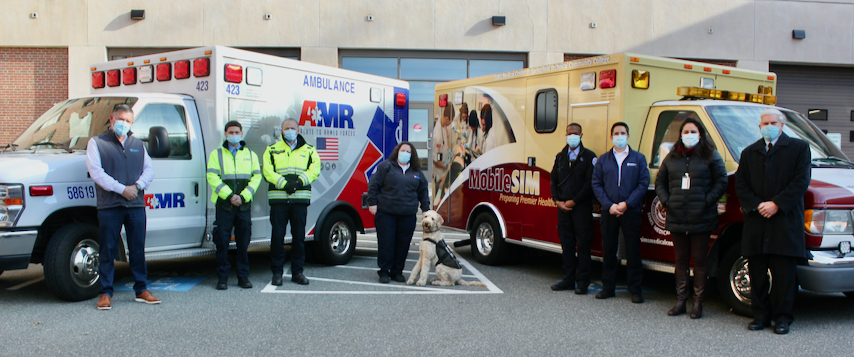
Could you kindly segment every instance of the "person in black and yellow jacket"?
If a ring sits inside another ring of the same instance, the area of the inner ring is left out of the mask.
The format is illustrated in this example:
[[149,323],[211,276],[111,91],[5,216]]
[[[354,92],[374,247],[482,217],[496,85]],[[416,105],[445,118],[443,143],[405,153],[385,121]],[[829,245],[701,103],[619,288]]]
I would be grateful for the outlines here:
[[216,218],[213,231],[213,237],[217,252],[217,268],[218,282],[215,289],[226,290],[230,265],[228,261],[228,250],[233,227],[237,251],[237,270],[238,286],[248,289],[253,287],[248,278],[249,271],[247,250],[251,235],[251,215],[250,209],[251,201],[261,182],[261,172],[257,155],[247,148],[243,138],[242,125],[236,121],[229,121],[225,126],[226,140],[221,147],[211,152],[209,157],[206,176],[208,182],[212,189],[211,201],[216,204]]
[[263,157],[263,176],[269,184],[270,219],[272,224],[271,255],[272,285],[282,286],[283,267],[286,260],[284,248],[284,239],[287,226],[290,221],[292,238],[291,257],[291,281],[303,285],[309,284],[309,280],[303,275],[303,267],[305,260],[305,231],[308,207],[311,199],[311,183],[319,176],[321,163],[316,149],[307,143],[299,133],[299,128],[296,119],[286,118],[282,124],[282,140],[268,147]]

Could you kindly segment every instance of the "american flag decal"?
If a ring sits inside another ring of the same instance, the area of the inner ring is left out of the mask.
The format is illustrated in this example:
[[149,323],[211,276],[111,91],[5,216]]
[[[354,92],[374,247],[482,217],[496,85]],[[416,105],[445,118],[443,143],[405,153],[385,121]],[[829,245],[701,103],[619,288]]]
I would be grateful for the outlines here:
[[317,137],[316,141],[317,147],[317,151],[321,161],[335,161],[339,160],[338,156],[339,152],[339,139],[332,137]]

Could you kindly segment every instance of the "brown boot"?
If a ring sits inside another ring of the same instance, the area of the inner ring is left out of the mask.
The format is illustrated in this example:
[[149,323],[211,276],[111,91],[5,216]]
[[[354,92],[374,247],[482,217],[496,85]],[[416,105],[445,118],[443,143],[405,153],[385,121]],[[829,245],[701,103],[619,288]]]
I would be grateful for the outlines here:
[[97,309],[100,310],[110,310],[111,308],[111,300],[110,296],[106,294],[102,294],[101,296],[100,294],[99,300],[97,304]]
[[706,276],[705,272],[699,272],[695,271],[694,284],[694,305],[692,310],[690,314],[690,319],[697,319],[701,318],[703,314],[702,309],[704,291],[706,280]]
[[676,304],[667,313],[668,316],[675,316],[683,314],[686,312],[686,308],[688,275],[687,271],[677,271],[675,274],[676,285],[677,299]]

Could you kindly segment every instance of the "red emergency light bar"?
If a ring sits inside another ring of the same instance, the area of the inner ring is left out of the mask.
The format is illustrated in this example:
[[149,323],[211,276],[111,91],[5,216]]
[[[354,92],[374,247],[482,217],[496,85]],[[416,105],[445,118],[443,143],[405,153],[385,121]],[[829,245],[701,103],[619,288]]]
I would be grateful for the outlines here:
[[396,106],[402,107],[406,105],[406,94],[404,93],[396,93],[395,96],[395,102]]
[[107,86],[114,87],[119,86],[120,84],[120,79],[121,75],[119,70],[117,69],[115,70],[111,70],[107,71],[107,79],[106,77]]
[[129,67],[131,68],[127,68],[123,69],[122,78],[123,78],[122,82],[126,85],[131,85],[136,84],[137,76],[137,69],[134,67]]
[[243,75],[243,71],[242,66],[238,65],[230,64],[225,64],[225,81],[232,83],[242,83]]
[[439,96],[439,107],[446,107],[448,103],[448,94],[443,94]]
[[210,75],[210,58],[199,58],[193,61],[193,71],[195,77],[205,77]]
[[603,89],[606,88],[611,88],[615,87],[616,83],[616,72],[615,68],[610,70],[606,70],[600,71],[599,76],[600,80],[599,81],[599,87]]
[[190,77],[190,60],[185,60],[183,61],[179,61],[175,62],[174,71],[174,77],[177,79],[185,79]]
[[167,81],[171,80],[171,64],[169,63],[161,63],[156,66],[156,77],[158,81]]
[[103,70],[98,72],[93,72],[92,75],[92,87],[97,89],[98,88],[104,88],[105,86],[105,79]]

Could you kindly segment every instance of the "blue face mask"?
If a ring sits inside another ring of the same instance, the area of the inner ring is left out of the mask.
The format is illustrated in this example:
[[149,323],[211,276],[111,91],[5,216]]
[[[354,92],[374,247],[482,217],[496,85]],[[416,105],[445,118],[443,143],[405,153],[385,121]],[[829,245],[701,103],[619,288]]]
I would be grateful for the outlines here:
[[622,149],[626,147],[627,145],[627,136],[623,135],[615,135],[613,136],[612,137],[612,142],[617,149]]
[[580,143],[581,138],[579,135],[571,134],[566,137],[566,141],[570,148],[577,148]]
[[681,139],[686,148],[692,148],[698,144],[699,142],[699,133],[691,133],[687,134],[683,134]]
[[766,125],[760,129],[760,133],[765,140],[771,142],[775,140],[780,136],[781,128],[773,125]]
[[402,151],[398,153],[398,160],[399,162],[404,164],[408,164],[411,158],[411,153],[407,152],[402,152]]
[[237,146],[242,140],[242,135],[228,135],[226,140],[231,144],[234,146]]
[[123,136],[127,135],[127,134],[130,130],[131,126],[130,124],[124,121],[118,120],[116,120],[114,125],[113,126],[113,130],[116,135],[120,137]]
[[284,139],[288,142],[292,142],[296,140],[297,138],[297,134],[296,130],[290,129],[289,130],[285,130],[283,131],[283,135]]

